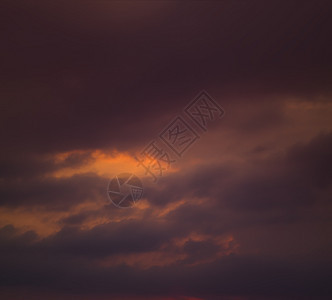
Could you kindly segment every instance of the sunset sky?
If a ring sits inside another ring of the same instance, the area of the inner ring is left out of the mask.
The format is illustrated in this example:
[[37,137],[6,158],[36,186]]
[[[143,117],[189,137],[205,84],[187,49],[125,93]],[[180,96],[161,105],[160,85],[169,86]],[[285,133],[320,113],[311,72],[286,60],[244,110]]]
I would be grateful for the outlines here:
[[[94,1],[1,0],[0,4],[1,26],[1,59],[0,120],[1,124],[0,175],[0,300],[257,300],[332,299],[332,50],[332,4],[328,1]],[[133,208],[117,208],[110,201],[107,191],[110,180],[121,173],[133,173],[140,178],[145,192]],[[134,159],[153,140],[176,161],[154,181]],[[160,135],[178,116],[200,137],[179,157],[160,139]],[[206,91],[224,111],[222,118],[215,113],[204,130],[186,115],[185,109],[202,91]]]

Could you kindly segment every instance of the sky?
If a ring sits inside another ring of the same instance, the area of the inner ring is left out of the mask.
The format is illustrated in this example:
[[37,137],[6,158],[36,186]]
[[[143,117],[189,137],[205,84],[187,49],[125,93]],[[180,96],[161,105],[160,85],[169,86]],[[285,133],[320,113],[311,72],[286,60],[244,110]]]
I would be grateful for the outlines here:
[[[4,300],[72,299],[79,300],[246,300],[331,299],[332,257],[332,156],[332,37],[332,4],[327,1],[79,1],[3,0],[0,4],[2,42],[1,47],[0,114],[1,130],[0,167],[0,298]],[[109,189],[120,174],[135,174],[144,191],[133,207],[120,209],[111,203]],[[138,162],[152,141],[168,159],[167,163],[154,156],[146,169]],[[189,104],[198,107],[205,116],[185,112]],[[180,131],[190,135],[181,137]]]

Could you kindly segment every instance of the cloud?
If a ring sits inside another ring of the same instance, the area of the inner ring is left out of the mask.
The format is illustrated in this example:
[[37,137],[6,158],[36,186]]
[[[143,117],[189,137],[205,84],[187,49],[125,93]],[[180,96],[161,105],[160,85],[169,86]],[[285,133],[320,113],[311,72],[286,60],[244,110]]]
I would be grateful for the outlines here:
[[[79,6],[70,1],[64,10],[54,5],[41,2],[26,3],[20,7],[7,1],[3,5],[7,16],[16,15],[16,23],[8,21],[6,26],[7,42],[4,49],[7,58],[2,69],[7,72],[4,89],[1,96],[4,101],[2,113],[4,146],[2,151],[19,151],[23,148],[28,152],[68,151],[73,149],[112,148],[126,150],[149,139],[156,124],[162,125],[166,115],[176,114],[200,89],[207,89],[226,105],[240,98],[252,99],[262,94],[326,94],[331,92],[327,80],[331,71],[329,56],[330,51],[329,38],[330,19],[328,13],[330,5],[324,2],[316,3],[307,2],[299,6],[296,2],[285,3],[273,2],[268,4],[259,1],[252,3],[193,3],[185,5],[177,3],[162,11],[158,10],[158,19],[153,13],[145,20],[146,26],[135,26],[135,31],[127,30],[138,20],[129,18],[126,23],[117,24],[118,16],[114,12],[120,10],[134,12],[130,4],[117,5],[116,10],[111,9],[105,27],[96,27],[100,15],[104,15],[105,8],[103,4],[97,4],[92,10],[88,4]],[[157,5],[145,2],[139,11],[144,11]],[[84,18],[92,23],[86,28]],[[13,49],[20,49],[19,55]],[[277,122],[278,116],[272,116]]]
[[1,205],[10,207],[25,206],[37,206],[53,210],[65,210],[76,205],[81,204],[87,201],[92,200],[98,201],[98,199],[105,198],[107,179],[98,176],[92,173],[74,175],[67,178],[56,178],[52,177],[46,178],[24,178],[24,180],[14,180],[7,182],[2,182],[1,195]]
[[20,177],[21,178],[29,178],[38,177],[51,174],[56,171],[61,169],[68,168],[76,168],[86,164],[93,161],[95,159],[91,156],[91,152],[77,152],[67,153],[61,160],[53,155],[46,155],[42,156],[22,154],[23,155],[9,155],[2,158],[1,165],[1,171],[0,176],[7,179]]
[[[92,265],[90,259],[82,259],[73,252],[67,252],[66,256],[62,251],[45,252],[42,246],[31,252],[30,246],[20,244],[17,248],[22,254],[12,261],[11,254],[5,253],[1,257],[3,269],[2,276],[2,286],[11,285],[17,287],[28,284],[32,287],[36,287],[42,284],[46,290],[51,289],[65,293],[86,294],[94,292],[96,296],[105,294],[116,295],[120,293],[124,295],[165,295],[174,296],[184,294],[199,297],[212,297],[220,294],[238,296],[242,295],[253,296],[277,297],[281,299],[290,295],[307,297],[314,296],[318,299],[328,296],[331,291],[328,284],[329,268],[326,264],[317,263],[313,264],[308,264],[304,267],[291,261],[252,256],[241,256],[235,255],[225,256],[212,263],[207,263],[194,266],[173,265],[162,267],[156,267],[143,270],[123,265],[107,268],[100,266]],[[200,248],[201,243],[190,242],[186,244],[185,249],[195,255],[199,253],[205,255],[200,250],[208,251],[206,247]],[[61,233],[58,237],[64,237]]]
[[[0,10],[3,16],[4,32],[0,121],[1,134],[0,191],[1,299],[23,298],[136,299],[258,299],[328,299],[332,292],[329,286],[331,253],[330,248],[331,224],[330,215],[332,132],[330,117],[331,83],[330,2],[266,1],[236,2],[128,2],[124,3],[72,1],[54,3],[39,1],[2,1]],[[156,185],[144,178],[144,198],[135,209],[121,210],[109,205],[106,192],[109,176],[124,169],[138,170],[129,157],[153,139],[185,106],[201,89],[205,89],[227,110],[222,122],[213,123],[197,143]]]

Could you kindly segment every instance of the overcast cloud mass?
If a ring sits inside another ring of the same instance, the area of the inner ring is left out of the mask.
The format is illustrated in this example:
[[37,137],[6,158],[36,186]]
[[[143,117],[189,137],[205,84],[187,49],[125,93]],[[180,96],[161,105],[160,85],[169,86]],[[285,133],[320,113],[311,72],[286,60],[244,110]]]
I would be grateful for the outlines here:
[[[332,218],[332,83],[332,4],[328,1],[59,1],[4,0],[0,4],[2,42],[1,46],[0,115],[1,128],[0,171],[0,298],[4,300],[74,299],[85,300],[246,300],[332,299]],[[176,160],[155,184],[133,158],[177,116],[185,116],[184,109],[204,89],[225,111],[224,116],[208,123],[206,132],[186,119],[200,137],[180,158],[172,154]],[[133,209],[120,209],[109,203],[106,186],[114,176],[124,172],[138,174],[144,186],[144,196]]]

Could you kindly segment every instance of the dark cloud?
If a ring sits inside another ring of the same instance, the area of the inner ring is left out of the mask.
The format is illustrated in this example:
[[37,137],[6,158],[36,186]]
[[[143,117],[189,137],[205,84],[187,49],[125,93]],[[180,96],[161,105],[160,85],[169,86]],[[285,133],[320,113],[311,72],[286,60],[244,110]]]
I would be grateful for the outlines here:
[[330,184],[332,177],[332,167],[331,169],[332,161],[332,133],[323,133],[311,140],[309,144],[305,145],[298,144],[292,148],[289,152],[287,156],[287,163],[291,165],[300,173],[310,181],[308,183],[321,186],[319,187],[325,187]]
[[[328,280],[331,276],[330,208],[332,135],[330,127],[318,122],[324,108],[328,111],[331,93],[331,50],[332,7],[329,1],[222,1],[168,2],[56,1],[3,1],[0,6],[3,43],[2,48],[0,105],[1,143],[0,176],[2,224],[10,224],[0,229],[0,298],[15,299],[3,290],[23,292],[27,289],[45,293],[43,299],[57,295],[96,299],[100,296],[116,299],[157,297],[190,296],[209,300],[239,297],[246,299],[330,299],[332,292]],[[208,139],[202,139],[193,160],[185,160],[185,167],[162,178],[156,185],[145,183],[146,207],[130,210],[118,210],[106,204],[107,179],[94,173],[83,173],[58,178],[51,176],[54,172],[68,168],[77,169],[94,161],[93,150],[109,152],[114,149],[132,153],[152,139],[201,89],[206,89],[226,110],[225,122],[211,125]],[[44,238],[27,226],[11,225],[16,223],[7,210],[12,214],[29,212],[38,220],[40,211],[55,214],[57,231]],[[107,259],[142,257],[153,265],[156,253],[164,255],[172,261],[142,268],[140,264],[124,262],[105,265]],[[296,116],[289,115],[289,98],[295,103]],[[72,151],[63,161],[55,160],[55,154]],[[309,113],[315,114],[314,104],[323,107],[312,120]],[[97,201],[101,210],[86,205]],[[33,293],[28,291],[24,298],[29,299]],[[221,243],[231,238],[226,247]]]
[[93,173],[85,173],[87,174],[74,175],[70,177],[58,178],[51,177],[47,178],[24,178],[24,180],[19,180],[3,181],[1,187],[1,205],[9,207],[26,206],[37,206],[45,209],[56,210],[66,210],[79,204],[95,199],[96,201],[99,199],[105,198],[107,183],[108,179],[100,177]]
[[[174,265],[163,267],[156,267],[145,270],[123,265],[108,268],[92,266],[88,260],[83,260],[70,251],[71,259],[60,251],[47,254],[41,252],[29,251],[29,246],[20,245],[19,249],[25,254],[12,261],[10,254],[5,253],[0,257],[3,268],[1,286],[23,286],[28,284],[32,287],[36,287],[42,283],[47,290],[61,291],[65,293],[84,294],[94,292],[96,296],[105,294],[112,295],[122,294],[127,295],[181,295],[201,296],[213,299],[215,295],[239,296],[244,295],[251,296],[276,297],[281,300],[290,297],[299,298],[304,297],[322,299],[329,296],[331,291],[327,278],[331,275],[329,265],[318,263],[303,266],[291,261],[282,261],[265,257],[245,256],[234,255],[226,256],[212,263],[207,263],[194,266],[182,266]],[[188,252],[199,254],[200,245],[189,242],[185,247]],[[205,246],[203,250],[209,252]],[[29,260],[25,259],[28,253]]]
[[184,260],[183,262],[187,264],[188,263],[193,263],[201,260],[205,260],[215,256],[217,252],[221,250],[219,245],[218,245],[213,241],[209,240],[203,241],[194,241],[190,240],[185,243],[184,247],[184,251],[188,254],[189,254],[189,258]]
[[[331,68],[330,51],[331,5],[325,1],[303,3],[292,1],[285,3],[256,1],[248,3],[224,2],[209,2],[177,3],[166,5],[167,9],[146,15],[138,22],[135,18],[118,23],[117,8],[125,15],[136,15],[130,3],[120,5],[96,3],[92,9],[88,3],[78,4],[74,1],[62,2],[58,5],[37,1],[17,5],[9,1],[2,1],[6,42],[3,49],[5,57],[2,69],[5,74],[3,78],[4,88],[1,95],[3,106],[2,111],[4,150],[19,151],[24,147],[26,151],[51,151],[81,148],[109,147],[127,149],[147,139],[152,135],[151,124],[158,124],[162,116],[176,113],[202,88],[208,89],[227,104],[231,95],[246,95],[247,100],[262,93],[323,94],[330,92],[329,78]],[[141,10],[157,6],[145,1],[141,6]],[[110,12],[108,17],[101,17],[106,11]]]
[[96,212],[90,211],[87,211],[76,214],[73,214],[68,217],[64,218],[60,221],[61,225],[82,225],[84,222],[92,217],[92,218],[97,216],[101,213],[98,211],[94,211]]
[[79,167],[90,162],[93,162],[94,160],[91,155],[91,152],[87,152],[83,153],[71,153],[66,156],[63,160],[56,161],[56,159],[50,155],[46,155],[42,156],[22,154],[20,155],[11,155],[3,156],[0,162],[0,177],[8,179],[19,178],[32,178],[46,175],[61,169],[66,168],[72,168]]
[[330,133],[318,135],[306,144],[296,144],[283,152],[273,153],[266,158],[255,158],[251,161],[250,153],[247,157],[248,161],[245,167],[238,166],[234,163],[227,163],[212,165],[203,165],[168,176],[161,180],[161,186],[150,192],[149,198],[152,205],[166,205],[173,201],[177,201],[185,197],[203,197],[218,198],[222,204],[235,209],[247,209],[260,210],[291,207],[295,205],[308,205],[318,196],[314,192],[319,188],[326,188],[331,182],[331,145],[332,139]]
[[90,230],[80,230],[72,227],[64,228],[53,236],[46,238],[41,245],[41,247],[46,247],[46,253],[61,253],[73,255],[78,257],[82,255],[85,256],[99,258],[116,254],[122,254],[147,252],[159,249],[162,244],[167,242],[172,237],[180,235],[181,230],[177,233],[174,227],[163,224],[157,222],[125,221],[118,223],[111,223],[97,226]]

